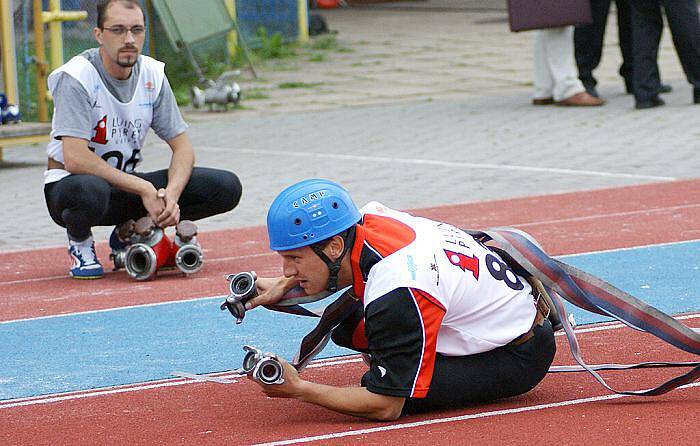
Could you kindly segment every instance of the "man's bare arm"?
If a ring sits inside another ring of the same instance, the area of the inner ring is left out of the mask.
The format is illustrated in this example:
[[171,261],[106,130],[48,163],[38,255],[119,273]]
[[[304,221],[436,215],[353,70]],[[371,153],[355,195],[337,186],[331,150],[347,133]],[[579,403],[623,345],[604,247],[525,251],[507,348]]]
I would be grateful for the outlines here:
[[175,225],[179,222],[180,216],[178,201],[190,178],[195,161],[194,150],[188,135],[184,132],[166,142],[172,150],[171,162],[168,171],[168,186],[163,190],[159,191],[160,196],[165,200],[165,208],[161,214],[157,218],[156,223],[163,227]]
[[362,387],[336,387],[302,380],[302,392],[298,399],[308,402],[342,413],[375,420],[388,421],[395,420],[400,417],[405,400],[404,398],[377,394],[373,393]]
[[87,174],[96,176],[105,180],[114,187],[140,196],[145,207],[149,214],[154,219],[163,212],[164,206],[163,200],[158,198],[156,189],[151,183],[137,176],[125,173],[111,166],[88,148],[87,139],[64,136],[62,140],[63,146],[64,166],[67,171],[73,174]]
[[362,387],[338,387],[315,383],[303,380],[299,376],[295,368],[285,361],[279,359],[284,368],[284,383],[268,385],[258,382],[267,396],[282,398],[293,398],[315,404],[340,413],[376,420],[389,421],[399,418],[406,398],[383,395],[374,393]]

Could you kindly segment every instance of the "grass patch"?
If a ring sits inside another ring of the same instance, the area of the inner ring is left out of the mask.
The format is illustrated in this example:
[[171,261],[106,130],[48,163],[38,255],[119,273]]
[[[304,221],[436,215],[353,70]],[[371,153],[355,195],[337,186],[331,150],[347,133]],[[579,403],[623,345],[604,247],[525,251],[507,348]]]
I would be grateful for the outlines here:
[[313,39],[310,44],[311,49],[318,50],[335,50],[339,48],[339,45],[335,36],[333,34],[328,36],[318,37]]
[[255,88],[245,91],[243,91],[242,94],[243,99],[255,100],[264,99],[268,99],[269,95],[266,94],[263,89]]
[[316,53],[311,55],[308,60],[311,62],[322,62],[326,60],[326,56],[324,54],[320,53]]
[[314,88],[314,87],[322,85],[322,83],[316,83],[294,82],[283,82],[285,83],[281,83],[277,86],[281,89],[297,89]]
[[181,106],[188,105],[191,103],[191,99],[190,88],[183,84],[179,84],[172,87],[173,91],[177,104]]
[[263,59],[275,59],[292,57],[296,55],[294,48],[289,44],[285,43],[281,34],[280,33],[276,33],[271,36],[268,36],[267,31],[263,26],[257,31],[261,42],[261,48],[254,51],[257,55]]

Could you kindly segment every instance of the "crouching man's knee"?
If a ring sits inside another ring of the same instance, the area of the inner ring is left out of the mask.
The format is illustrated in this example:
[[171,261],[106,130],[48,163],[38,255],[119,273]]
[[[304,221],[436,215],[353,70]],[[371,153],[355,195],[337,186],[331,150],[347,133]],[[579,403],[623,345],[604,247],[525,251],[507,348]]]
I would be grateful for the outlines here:
[[220,176],[219,199],[217,203],[219,213],[227,212],[235,208],[240,201],[242,193],[242,185],[237,175],[232,172],[226,171],[222,171]]

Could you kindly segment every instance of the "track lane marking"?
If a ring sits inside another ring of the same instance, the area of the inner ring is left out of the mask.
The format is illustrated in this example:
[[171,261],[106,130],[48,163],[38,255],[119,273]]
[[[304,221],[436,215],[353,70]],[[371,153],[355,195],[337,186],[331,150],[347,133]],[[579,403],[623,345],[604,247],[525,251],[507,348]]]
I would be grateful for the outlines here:
[[[439,418],[407,423],[391,424],[373,428],[352,430],[321,435],[262,443],[257,443],[253,446],[278,446],[341,438],[404,429],[454,422],[512,414],[583,404],[594,402],[611,400],[623,398],[632,396],[626,395],[612,394],[564,401],[523,407],[483,412],[467,415]],[[700,383],[692,383],[677,388],[676,390],[683,390],[691,388],[700,387]]]
[[[684,210],[687,209],[700,208],[700,203],[696,203],[694,204],[672,206],[619,212],[614,212],[602,214],[595,214],[583,216],[557,219],[548,220],[543,224],[552,224],[585,221],[611,217],[622,217],[640,215],[645,215],[670,211]],[[511,225],[513,226],[521,227],[536,226],[542,224],[541,222],[532,222],[528,223],[517,223]]]
[[[591,215],[583,217],[574,217],[569,219],[549,220],[545,220],[527,223],[515,223],[508,226],[518,228],[530,226],[545,225],[557,222],[570,222],[578,220],[587,220],[599,218],[605,218],[609,216],[618,216],[616,214],[634,215],[638,213],[650,212],[647,210],[643,211],[631,211],[627,213],[601,214]],[[583,255],[640,249],[651,247],[659,247],[700,241],[700,239],[687,240],[668,242],[627,247],[587,252],[558,255],[554,257],[569,257]],[[4,286],[17,285],[36,282],[66,279],[68,275],[60,275],[8,281],[0,281],[0,287]],[[207,260],[207,263],[217,263],[234,260],[243,260],[261,257],[275,256],[276,252],[271,252],[248,254],[244,255],[215,258]],[[700,207],[700,203],[696,205],[679,206],[668,208],[655,208],[654,213],[657,209],[660,211],[684,207]],[[116,273],[109,270],[106,274],[107,275]],[[6,253],[0,253],[0,257]]]
[[[225,148],[213,146],[197,146],[201,150],[230,153],[235,152],[244,154],[293,157],[300,158],[316,158],[336,160],[359,161],[375,163],[379,162],[388,163],[392,165],[403,164],[407,165],[434,166],[453,168],[467,168],[548,173],[616,178],[625,178],[664,181],[668,182],[678,180],[673,177],[597,171],[544,167],[483,163],[474,163],[425,159],[354,155],[296,151],[292,152],[279,150],[263,150],[239,148]],[[167,147],[164,143],[156,144]]]
[[[18,407],[53,403],[100,396],[125,393],[191,384],[202,384],[201,382],[180,378],[170,378],[155,381],[145,384],[130,384],[70,392],[11,399],[0,401],[0,410]],[[362,358],[357,355],[352,355],[348,357],[334,357],[313,361],[307,368],[321,368],[337,366],[345,364],[361,362]],[[613,322],[575,330],[576,334],[586,333],[590,332],[611,330],[626,327],[624,324]],[[239,374],[228,371],[205,374],[211,376],[233,379],[243,377]],[[700,318],[700,313],[673,316],[679,320]]]
[[[260,257],[273,256],[277,254],[271,251],[270,252],[249,254],[245,255],[224,257],[209,259],[207,259],[206,263],[217,263],[234,260],[242,260]],[[66,273],[66,275],[41,277],[28,279],[22,279],[10,281],[0,281],[0,286],[14,285],[28,283],[64,279],[69,277]],[[119,273],[114,271],[105,271],[105,276],[117,273]],[[49,250],[54,248],[45,248]],[[1,255],[6,253],[0,253]]]
[[68,317],[79,316],[116,311],[128,310],[132,309],[143,308],[198,301],[204,302],[208,300],[212,300],[217,299],[222,301],[228,296],[224,295],[216,295],[214,296],[198,297],[179,300],[175,300],[142,304],[101,309],[50,315],[16,319],[12,320],[0,321],[0,325],[50,319]]

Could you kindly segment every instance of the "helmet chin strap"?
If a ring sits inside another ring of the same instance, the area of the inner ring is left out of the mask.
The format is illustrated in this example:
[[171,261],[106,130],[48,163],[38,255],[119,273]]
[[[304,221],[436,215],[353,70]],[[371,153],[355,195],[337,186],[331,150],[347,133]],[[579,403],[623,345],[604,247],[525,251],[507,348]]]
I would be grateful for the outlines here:
[[333,262],[323,251],[319,246],[312,245],[311,248],[324,262],[328,268],[329,272],[329,277],[327,287],[327,291],[334,293],[338,290],[338,276],[343,258],[350,249],[354,243],[355,235],[355,225],[348,230],[346,235],[342,237],[344,241],[344,247],[339,257]]

